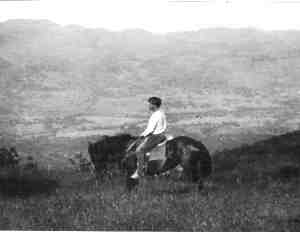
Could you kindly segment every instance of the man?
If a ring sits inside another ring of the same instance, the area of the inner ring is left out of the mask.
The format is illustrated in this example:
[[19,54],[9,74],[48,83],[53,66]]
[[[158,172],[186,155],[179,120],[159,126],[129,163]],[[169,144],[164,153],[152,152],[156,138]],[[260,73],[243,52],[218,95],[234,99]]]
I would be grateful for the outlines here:
[[164,133],[167,127],[167,123],[165,114],[161,108],[162,100],[157,97],[150,97],[148,100],[149,106],[149,110],[151,113],[148,123],[147,127],[141,134],[139,138],[142,142],[138,146],[135,152],[133,152],[137,155],[138,163],[138,168],[137,172],[132,175],[131,178],[137,178],[143,174],[144,158],[145,154],[150,151],[157,146],[157,145],[165,140],[165,136]]

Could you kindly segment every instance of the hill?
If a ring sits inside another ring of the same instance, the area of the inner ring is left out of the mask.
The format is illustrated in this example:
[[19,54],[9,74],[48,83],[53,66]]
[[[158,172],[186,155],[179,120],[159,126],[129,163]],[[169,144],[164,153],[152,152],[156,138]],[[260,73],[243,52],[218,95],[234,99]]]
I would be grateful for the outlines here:
[[221,178],[222,182],[225,180],[243,182],[257,183],[261,181],[265,181],[271,178],[271,180],[284,180],[288,181],[292,179],[297,180],[300,176],[300,131],[296,131],[278,136],[274,136],[269,139],[260,141],[250,145],[245,145],[234,149],[217,152],[214,156],[216,179]]
[[[53,158],[61,159],[51,170],[42,169],[18,178],[0,178],[0,203],[2,210],[0,225],[1,229],[39,230],[37,229],[58,230],[136,230],[209,231],[213,232],[232,231],[265,231],[269,232],[284,231],[295,232],[299,230],[300,220],[299,202],[300,190],[299,186],[300,168],[299,143],[300,131],[296,131],[252,144],[214,154],[214,170],[213,174],[206,183],[204,190],[200,194],[191,184],[180,182],[176,176],[149,178],[144,178],[139,189],[130,193],[124,191],[124,178],[120,175],[99,179],[97,183],[91,173],[72,170],[66,167],[62,168],[58,166],[63,164],[62,156],[56,154],[71,150],[70,146],[80,150],[79,143],[73,141],[55,145],[47,143],[51,150]],[[83,143],[81,149],[87,149]]]
[[52,137],[74,137],[105,133],[114,133],[122,127],[134,124],[141,126],[146,116],[144,102],[149,95],[161,95],[164,99],[170,122],[170,132],[175,133],[190,133],[204,140],[211,150],[217,150],[234,147],[246,142],[251,142],[274,135],[294,130],[299,128],[299,107],[300,81],[299,77],[300,41],[300,31],[279,31],[269,32],[252,29],[207,29],[191,32],[171,33],[160,35],[141,30],[131,30],[115,32],[99,29],[90,29],[77,26],[60,26],[48,21],[22,20],[10,20],[0,24],[0,76],[2,89],[1,94],[1,129],[9,134],[16,135],[20,138],[45,135]]

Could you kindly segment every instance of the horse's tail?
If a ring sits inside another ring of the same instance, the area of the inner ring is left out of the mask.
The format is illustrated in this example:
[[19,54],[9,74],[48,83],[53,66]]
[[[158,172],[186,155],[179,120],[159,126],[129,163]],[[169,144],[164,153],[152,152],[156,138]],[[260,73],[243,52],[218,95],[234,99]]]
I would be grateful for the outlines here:
[[206,152],[207,151],[203,152],[203,151],[200,153],[198,153],[198,159],[193,161],[194,165],[191,166],[192,181],[194,182],[201,181],[207,177],[211,175],[212,171],[212,160],[210,156],[208,151]]
[[207,152],[201,154],[200,159],[198,161],[198,170],[200,170],[200,174],[202,178],[205,178],[211,175],[212,171],[212,160],[210,155],[208,151],[205,151]]
[[192,166],[191,175],[192,173],[192,180],[194,183],[198,183],[198,189],[199,191],[203,189],[204,185],[204,179],[212,174],[212,160],[208,151],[203,152],[202,150],[201,154],[199,154],[198,158],[195,163],[196,164]]

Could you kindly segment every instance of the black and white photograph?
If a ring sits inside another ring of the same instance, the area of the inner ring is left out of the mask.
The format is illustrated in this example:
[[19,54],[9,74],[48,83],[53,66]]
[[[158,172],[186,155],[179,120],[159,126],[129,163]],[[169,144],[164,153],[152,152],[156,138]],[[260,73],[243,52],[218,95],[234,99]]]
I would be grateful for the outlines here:
[[217,232],[300,232],[300,0],[63,0],[0,0],[0,230],[41,231],[182,231]]

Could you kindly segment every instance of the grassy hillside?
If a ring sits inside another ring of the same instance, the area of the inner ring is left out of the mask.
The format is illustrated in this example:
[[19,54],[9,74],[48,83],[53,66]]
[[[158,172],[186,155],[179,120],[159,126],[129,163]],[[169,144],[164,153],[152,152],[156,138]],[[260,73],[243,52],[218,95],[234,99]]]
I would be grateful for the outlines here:
[[[232,150],[225,150],[221,152],[217,152],[214,156],[215,168],[215,172],[220,174],[221,179],[228,174],[232,178],[231,181],[252,182],[257,183],[257,181],[264,179],[278,179],[288,181],[294,178],[299,182],[300,172],[300,130],[283,135],[272,137],[271,139],[260,141],[251,145],[245,145]],[[234,178],[238,178],[235,181]]]
[[[133,30],[118,32],[70,26],[63,27],[47,21],[14,20],[0,23],[0,116],[1,144],[14,143],[21,157],[33,156],[38,168],[18,173],[17,169],[8,176],[0,172],[0,229],[63,230],[132,230],[229,231],[298,231],[299,226],[300,166],[299,153],[300,132],[283,133],[299,129],[299,107],[300,81],[299,77],[300,41],[300,31],[284,31],[267,32],[251,29],[213,29],[158,35],[141,30]],[[201,140],[213,152],[214,172],[203,192],[199,194],[193,187],[179,181],[176,175],[145,180],[139,190],[131,194],[124,192],[124,178],[118,175],[97,182],[89,172],[79,172],[70,161],[80,154],[87,155],[87,140],[96,140],[99,134],[111,134],[121,131],[128,131],[135,134],[141,131],[147,117],[145,101],[149,95],[161,95],[164,99],[169,122],[169,132],[175,135],[186,134]]]
[[[156,179],[145,179],[140,186],[139,190],[130,194],[124,191],[124,178],[118,175],[101,180],[97,183],[90,173],[77,171],[68,164],[61,154],[66,151],[78,151],[86,149],[86,144],[75,141],[53,144],[48,143],[48,150],[52,152],[52,158],[57,160],[49,171],[41,166],[46,160],[39,162],[39,169],[26,175],[22,175],[18,178],[13,177],[9,178],[0,176],[0,203],[1,207],[0,218],[0,229],[47,230],[131,230],[209,231],[213,232],[234,231],[256,231],[273,232],[282,231],[295,232],[299,230],[300,222],[300,185],[299,181],[300,173],[300,131],[279,136],[250,145],[214,154],[214,173],[209,179],[203,192],[199,193],[196,188],[180,181],[175,174],[168,177],[160,177]],[[36,148],[38,152],[44,153],[42,149]],[[33,148],[30,144],[25,143],[29,147]]]
[[46,135],[52,137],[77,137],[109,132],[114,134],[122,126],[137,124],[143,121],[146,117],[144,101],[151,95],[161,95],[165,100],[165,107],[170,119],[170,132],[190,133],[206,141],[211,150],[219,150],[236,146],[245,142],[252,142],[264,137],[282,133],[299,128],[299,110],[300,78],[299,80],[300,33],[296,31],[284,31],[267,32],[251,29],[208,29],[191,32],[171,33],[160,35],[140,30],[113,32],[100,29],[89,29],[76,26],[60,26],[48,21],[20,20],[11,20],[0,24],[0,75],[2,90],[0,96],[2,100],[0,105],[1,129],[9,134],[17,134],[18,138]]

